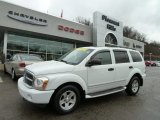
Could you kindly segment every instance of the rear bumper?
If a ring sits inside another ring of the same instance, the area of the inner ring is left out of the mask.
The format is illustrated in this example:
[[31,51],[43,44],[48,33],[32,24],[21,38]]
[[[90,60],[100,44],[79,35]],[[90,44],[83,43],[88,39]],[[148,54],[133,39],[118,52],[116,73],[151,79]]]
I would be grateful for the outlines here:
[[24,85],[25,83],[23,81],[23,77],[21,77],[18,81],[18,89],[21,96],[28,101],[32,103],[41,104],[48,104],[52,95],[54,92],[54,90],[46,91],[41,91],[29,88]]

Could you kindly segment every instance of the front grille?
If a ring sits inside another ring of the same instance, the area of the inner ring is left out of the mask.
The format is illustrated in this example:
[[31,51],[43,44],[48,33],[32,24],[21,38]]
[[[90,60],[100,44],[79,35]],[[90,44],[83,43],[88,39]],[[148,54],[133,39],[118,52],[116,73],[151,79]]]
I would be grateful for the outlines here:
[[29,73],[31,72],[25,71],[24,76],[24,81],[27,85],[32,86],[33,86],[33,82],[34,78],[33,74]]

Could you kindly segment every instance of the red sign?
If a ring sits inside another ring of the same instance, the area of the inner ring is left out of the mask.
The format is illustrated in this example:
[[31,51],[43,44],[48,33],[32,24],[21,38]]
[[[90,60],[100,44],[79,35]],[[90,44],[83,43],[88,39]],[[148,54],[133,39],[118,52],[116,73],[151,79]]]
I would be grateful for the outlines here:
[[80,35],[84,35],[84,31],[83,31],[76,29],[68,27],[62,25],[58,25],[58,30],[64,31],[67,32],[74,33]]

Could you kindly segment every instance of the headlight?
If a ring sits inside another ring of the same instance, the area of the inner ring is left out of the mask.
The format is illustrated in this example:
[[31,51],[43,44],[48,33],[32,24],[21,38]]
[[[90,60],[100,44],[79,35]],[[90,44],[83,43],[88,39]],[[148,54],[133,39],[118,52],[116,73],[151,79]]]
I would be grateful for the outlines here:
[[35,90],[36,89],[41,90],[45,90],[46,87],[48,83],[48,78],[43,77],[41,78],[35,78],[34,83]]

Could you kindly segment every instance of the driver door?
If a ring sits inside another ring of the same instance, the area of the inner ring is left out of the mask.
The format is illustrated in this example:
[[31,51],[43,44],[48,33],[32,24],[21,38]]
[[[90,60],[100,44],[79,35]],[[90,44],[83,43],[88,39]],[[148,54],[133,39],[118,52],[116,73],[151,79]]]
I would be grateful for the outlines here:
[[102,63],[99,65],[94,65],[90,67],[87,68],[88,76],[88,92],[91,93],[92,93],[105,90],[113,88],[113,85],[110,84],[113,83],[113,82],[115,78],[115,67],[113,63],[112,65],[112,61],[110,51],[101,51],[97,53],[90,59],[95,60],[93,59],[98,60]]

